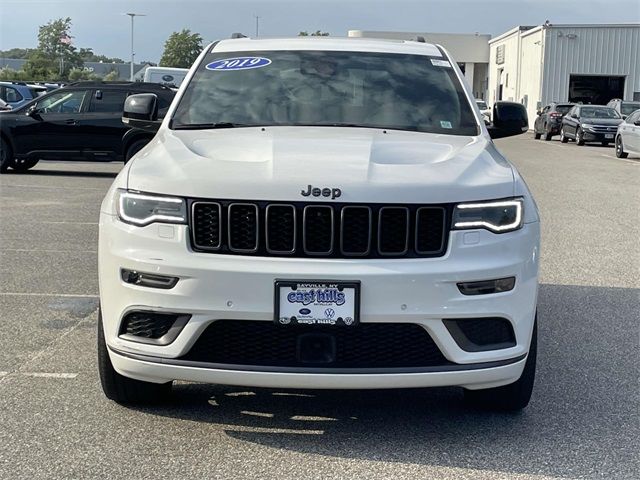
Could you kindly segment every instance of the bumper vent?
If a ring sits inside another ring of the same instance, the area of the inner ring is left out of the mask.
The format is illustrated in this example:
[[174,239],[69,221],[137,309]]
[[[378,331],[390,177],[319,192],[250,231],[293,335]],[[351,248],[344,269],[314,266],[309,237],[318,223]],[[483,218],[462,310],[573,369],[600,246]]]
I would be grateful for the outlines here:
[[135,311],[127,314],[122,321],[119,335],[122,339],[144,343],[162,345],[166,345],[172,342],[177,336],[190,318],[190,315],[185,315],[170,313],[164,313],[148,311]]
[[[417,324],[395,324],[375,323],[361,324],[354,328],[299,325],[285,327],[266,321],[220,320],[214,322],[207,327],[190,350],[181,360],[232,365],[271,367],[297,367],[354,368],[358,369],[445,366],[451,364],[442,354],[426,330]],[[317,359],[317,364],[312,363]]]
[[376,258],[394,258],[437,257],[445,254],[449,234],[451,205],[394,205],[318,204],[298,203],[288,204],[265,202],[244,202],[191,200],[189,217],[193,250],[214,253],[269,256],[349,258],[353,257]]
[[454,339],[461,349],[472,352],[494,350],[509,348],[516,345],[514,330],[511,324],[506,318],[477,318],[455,319],[447,319],[443,320],[444,324]]

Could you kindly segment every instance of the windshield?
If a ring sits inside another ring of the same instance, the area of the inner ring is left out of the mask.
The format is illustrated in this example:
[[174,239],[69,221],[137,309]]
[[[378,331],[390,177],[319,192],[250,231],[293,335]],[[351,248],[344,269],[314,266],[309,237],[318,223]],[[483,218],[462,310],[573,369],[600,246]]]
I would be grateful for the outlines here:
[[483,101],[476,101],[477,104],[479,109],[481,110],[485,110],[488,109],[487,104]]
[[606,107],[582,107],[580,113],[580,117],[593,118],[621,118],[617,111],[612,108]]
[[358,126],[460,135],[478,135],[478,126],[462,87],[448,61],[415,55],[332,51],[262,51],[235,53],[210,53],[197,70],[178,106],[172,120],[171,128],[204,128],[269,125]]
[[621,105],[621,113],[625,115],[627,115],[633,112],[638,109],[640,109],[640,102],[622,102]]
[[567,105],[557,105],[555,110],[563,115],[565,115],[573,106],[573,104],[569,104]]

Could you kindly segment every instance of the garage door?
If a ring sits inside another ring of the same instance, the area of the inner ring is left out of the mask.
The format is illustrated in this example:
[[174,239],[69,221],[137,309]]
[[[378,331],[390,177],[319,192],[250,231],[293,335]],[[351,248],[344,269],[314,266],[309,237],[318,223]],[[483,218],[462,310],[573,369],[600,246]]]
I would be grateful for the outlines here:
[[568,98],[569,102],[581,102],[587,104],[599,104],[604,105],[614,98],[623,98],[625,77],[621,76],[587,75],[570,75],[569,90]]

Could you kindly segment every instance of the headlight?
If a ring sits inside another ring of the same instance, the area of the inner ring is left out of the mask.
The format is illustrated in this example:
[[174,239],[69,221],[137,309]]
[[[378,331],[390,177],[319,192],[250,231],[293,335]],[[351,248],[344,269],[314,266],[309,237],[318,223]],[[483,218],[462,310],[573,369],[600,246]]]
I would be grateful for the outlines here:
[[117,211],[119,218],[124,222],[140,226],[144,226],[155,222],[166,223],[186,223],[186,208],[185,201],[180,198],[153,195],[136,193],[123,190],[118,190]]
[[513,199],[487,202],[469,203],[458,204],[455,208],[453,218],[453,229],[485,228],[493,232],[502,233],[516,230],[522,227],[523,219],[523,199],[517,198]]
[[580,126],[584,129],[591,129],[593,125],[584,123]]

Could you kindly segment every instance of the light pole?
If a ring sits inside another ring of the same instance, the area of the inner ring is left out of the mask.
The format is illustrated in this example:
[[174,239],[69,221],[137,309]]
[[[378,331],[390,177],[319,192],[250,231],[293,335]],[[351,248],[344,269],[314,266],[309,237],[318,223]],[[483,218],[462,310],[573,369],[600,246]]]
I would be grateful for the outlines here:
[[146,16],[145,14],[129,13],[124,14],[131,17],[131,52],[130,75],[130,81],[134,82],[134,24],[134,17],[139,16]]

